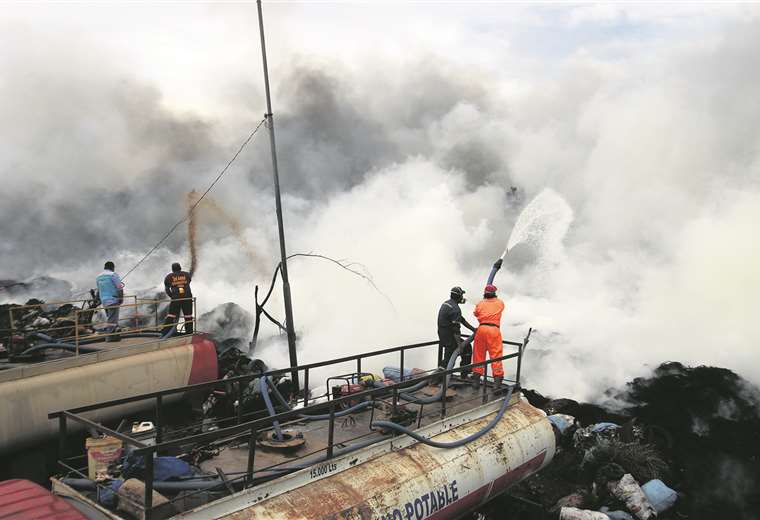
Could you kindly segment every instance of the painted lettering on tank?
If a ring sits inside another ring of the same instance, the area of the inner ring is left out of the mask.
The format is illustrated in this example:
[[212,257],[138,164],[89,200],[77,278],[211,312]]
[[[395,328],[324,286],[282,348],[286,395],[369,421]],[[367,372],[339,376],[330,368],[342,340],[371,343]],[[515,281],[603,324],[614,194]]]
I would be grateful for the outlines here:
[[443,509],[454,502],[459,499],[457,481],[453,480],[445,485],[431,490],[409,501],[390,510],[385,514],[377,517],[377,520],[421,520],[427,518],[436,512]]
[[311,468],[309,474],[311,479],[317,478],[327,474],[333,472],[337,469],[337,463],[327,463]]

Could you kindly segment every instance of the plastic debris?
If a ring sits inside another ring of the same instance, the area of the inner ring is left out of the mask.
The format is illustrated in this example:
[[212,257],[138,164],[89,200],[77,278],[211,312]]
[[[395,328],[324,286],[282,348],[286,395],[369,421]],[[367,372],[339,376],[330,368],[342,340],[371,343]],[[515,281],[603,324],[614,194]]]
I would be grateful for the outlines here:
[[609,520],[609,518],[606,514],[596,511],[586,510],[570,507],[563,507],[560,511],[560,520]]
[[668,509],[674,505],[678,497],[677,492],[665,485],[660,479],[653,479],[644,484],[641,488],[649,501],[658,513],[660,513]]
[[102,505],[109,508],[115,508],[117,504],[117,493],[124,481],[120,479],[116,479],[109,482],[105,487],[98,490],[98,502]]
[[[395,383],[400,381],[400,367],[383,367],[383,374],[384,378],[393,380]],[[426,372],[416,368],[404,368],[404,380],[410,379],[415,376],[424,374]]]
[[573,436],[573,443],[576,449],[587,449],[604,440],[618,440],[620,435],[621,427],[614,423],[598,423],[586,427],[577,429]]
[[634,520],[634,517],[627,512],[618,510],[614,511],[609,511],[609,508],[605,507],[601,507],[600,511],[607,515],[611,520]]
[[598,433],[605,432],[609,430],[619,429],[621,427],[614,423],[608,422],[598,423],[590,426],[590,431],[593,433]]
[[559,510],[563,508],[576,508],[581,509],[585,506],[587,501],[586,497],[583,493],[577,492],[566,496],[559,499],[556,503],[549,511],[555,511]]
[[571,428],[575,423],[575,419],[573,416],[565,414],[554,414],[547,417],[557,428],[561,434],[565,434],[569,428]]
[[88,466],[88,477],[92,480],[104,480],[108,478],[108,469],[110,464],[120,459],[123,452],[122,445],[122,441],[114,437],[108,436],[96,437],[87,438],[85,444],[87,452]]
[[611,493],[626,504],[626,508],[638,518],[641,520],[647,520],[657,515],[656,511],[645,495],[638,483],[631,474],[626,474],[616,483],[612,483],[608,484]]
[[[173,480],[194,475],[195,471],[191,465],[184,461],[175,457],[167,456],[154,457],[153,468],[154,466],[154,480],[159,481]],[[127,478],[143,476],[145,468],[145,462],[143,457],[131,452],[124,460],[122,475]]]
[[139,433],[143,432],[152,431],[154,427],[153,423],[149,421],[145,421],[141,422],[134,422],[132,426],[132,433]]

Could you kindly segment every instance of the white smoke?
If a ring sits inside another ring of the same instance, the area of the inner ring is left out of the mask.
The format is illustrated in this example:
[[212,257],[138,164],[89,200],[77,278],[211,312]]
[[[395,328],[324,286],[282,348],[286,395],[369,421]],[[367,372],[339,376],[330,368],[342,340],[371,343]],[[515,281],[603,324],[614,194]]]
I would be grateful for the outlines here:
[[[759,331],[753,320],[760,314],[760,248],[753,229],[760,216],[760,163],[757,53],[760,23],[753,8],[706,13],[675,8],[661,17],[650,10],[571,8],[445,9],[431,22],[413,6],[393,10],[271,6],[271,55],[289,251],[319,253],[364,264],[392,305],[366,282],[321,260],[294,258],[290,267],[302,362],[434,338],[436,309],[454,284],[467,289],[469,318],[491,264],[500,254],[523,204],[548,186],[559,194],[575,215],[549,270],[533,266],[534,250],[515,251],[495,280],[506,303],[504,335],[513,340],[536,328],[524,372],[528,384],[548,393],[585,399],[667,360],[725,366],[760,384]],[[6,73],[0,85],[4,134],[13,136],[2,145],[2,268],[8,278],[52,273],[86,288],[108,257],[122,270],[134,264],[181,214],[186,191],[205,186],[263,111],[252,7],[194,7],[177,13],[176,26],[141,27],[145,48],[115,43],[97,53],[84,52],[111,33],[101,28],[72,42],[38,28],[39,41],[16,28],[17,19],[32,20],[25,11],[5,23],[2,57]],[[263,132],[213,193],[246,227],[246,240],[261,254],[255,266],[224,226],[201,223],[201,268],[192,286],[203,312],[231,300],[252,311],[253,284],[267,287],[278,258],[266,137]],[[181,233],[129,277],[129,288],[159,285],[171,261],[188,257]],[[288,354],[275,342],[261,353],[271,366],[282,366]],[[537,35],[555,44],[532,52]],[[277,293],[268,308],[281,317],[281,299]],[[194,41],[208,41],[188,49],[179,27]],[[121,36],[135,29],[126,24],[110,28]],[[432,352],[413,360],[423,366],[432,364]],[[52,28],[60,22],[46,15],[39,23]],[[519,187],[520,200],[509,197],[510,186]],[[96,23],[105,13],[88,13]],[[277,334],[268,324],[261,335]]]

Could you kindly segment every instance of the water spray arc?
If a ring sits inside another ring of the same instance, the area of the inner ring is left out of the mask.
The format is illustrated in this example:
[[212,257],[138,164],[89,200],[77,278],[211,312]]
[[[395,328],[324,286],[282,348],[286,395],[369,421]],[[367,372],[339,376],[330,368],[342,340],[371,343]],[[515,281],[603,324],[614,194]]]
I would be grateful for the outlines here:
[[519,244],[532,242],[545,248],[557,247],[566,233],[573,218],[573,211],[564,199],[552,189],[545,188],[523,209],[513,227],[505,249],[494,265],[488,279],[488,284],[492,284],[495,277],[509,251]]

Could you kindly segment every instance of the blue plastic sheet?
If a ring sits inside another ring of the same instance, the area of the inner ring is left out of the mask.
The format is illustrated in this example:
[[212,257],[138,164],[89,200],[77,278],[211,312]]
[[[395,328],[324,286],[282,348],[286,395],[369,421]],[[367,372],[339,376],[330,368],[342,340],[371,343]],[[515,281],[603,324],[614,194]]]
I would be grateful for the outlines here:
[[660,479],[653,479],[642,486],[642,490],[658,514],[668,509],[674,505],[677,499],[677,492],[665,485]]
[[118,479],[116,479],[111,481],[105,489],[98,489],[98,502],[102,505],[108,508],[112,508],[116,507],[117,501],[117,492],[123,483],[125,481]]
[[620,428],[620,426],[614,423],[608,422],[604,422],[595,424],[591,428],[591,433],[598,433]]
[[[154,468],[154,481],[161,481],[174,480],[184,477],[188,477],[194,474],[193,468],[186,462],[175,457],[155,457],[153,462]],[[124,478],[139,477],[145,471],[145,464],[144,457],[131,453],[124,459],[123,470]]]

